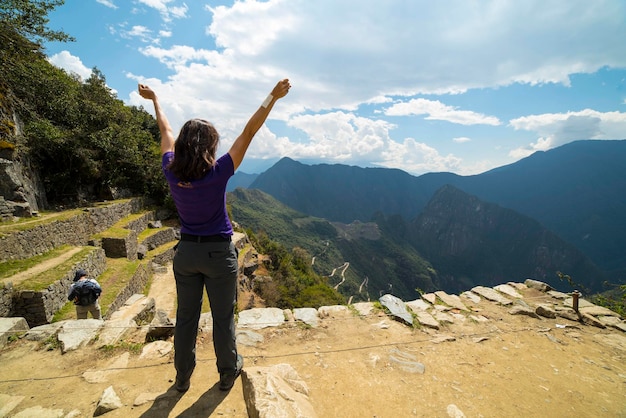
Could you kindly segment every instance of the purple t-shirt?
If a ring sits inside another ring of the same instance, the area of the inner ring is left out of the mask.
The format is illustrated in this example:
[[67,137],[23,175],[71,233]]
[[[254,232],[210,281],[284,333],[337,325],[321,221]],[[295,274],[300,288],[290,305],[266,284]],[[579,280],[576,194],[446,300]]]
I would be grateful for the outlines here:
[[197,235],[218,235],[229,236],[233,234],[232,226],[227,214],[226,203],[226,186],[229,179],[234,173],[234,165],[230,155],[226,153],[218,159],[213,167],[203,178],[189,182],[183,182],[176,178],[167,168],[174,157],[174,152],[165,152],[162,157],[162,169],[169,185],[170,191],[179,215],[182,233]]

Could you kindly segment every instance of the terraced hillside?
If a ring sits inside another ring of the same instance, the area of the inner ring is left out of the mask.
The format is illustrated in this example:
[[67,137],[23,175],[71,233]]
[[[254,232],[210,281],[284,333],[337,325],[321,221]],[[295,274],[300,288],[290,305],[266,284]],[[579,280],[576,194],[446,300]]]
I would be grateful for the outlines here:
[[171,226],[164,226],[155,217],[155,211],[143,207],[141,199],[128,199],[113,202],[101,203],[90,207],[52,214],[45,214],[40,217],[0,224],[0,281],[0,316],[5,317],[23,316],[31,327],[62,319],[75,317],[73,306],[66,298],[75,270],[82,268],[99,281],[104,290],[101,300],[103,315],[105,319],[118,309],[133,294],[145,292],[155,267],[166,264],[173,256],[173,247],[177,238],[176,229]]

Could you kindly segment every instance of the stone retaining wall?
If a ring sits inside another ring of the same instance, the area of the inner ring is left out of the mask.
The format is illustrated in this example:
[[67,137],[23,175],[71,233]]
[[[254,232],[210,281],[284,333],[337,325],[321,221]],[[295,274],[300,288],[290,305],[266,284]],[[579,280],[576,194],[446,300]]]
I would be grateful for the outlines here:
[[141,210],[143,203],[142,198],[134,198],[127,201],[102,207],[86,208],[84,212],[70,219],[41,224],[27,230],[19,231],[6,235],[0,233],[0,262],[25,259],[36,255],[45,253],[55,248],[65,244],[80,246],[88,245],[90,236],[103,231],[107,229],[124,217]]
[[163,229],[151,235],[142,241],[140,245],[145,245],[149,251],[167,243],[178,239],[176,232],[173,228],[166,228],[168,229]]
[[87,239],[93,232],[93,228],[88,213],[83,213],[70,219],[43,224],[38,225],[31,229],[15,232],[9,235],[5,235],[0,238],[0,262],[5,261],[19,259],[25,259],[40,254],[46,253],[57,247],[67,244],[78,246],[87,244]]
[[[95,247],[94,251],[90,252],[85,259],[73,266],[60,280],[53,283],[46,289],[42,291],[23,290],[12,292],[11,305],[8,316],[11,317],[23,317],[31,328],[35,326],[46,324],[51,322],[55,313],[60,309],[68,302],[67,297],[70,287],[73,282],[75,271],[80,268],[84,269],[89,272],[90,277],[97,278],[106,268],[106,259],[104,249]],[[5,310],[7,307],[0,307],[0,311]]]
[[132,221],[128,222],[128,224],[123,227],[129,229],[134,230],[138,234],[145,230],[148,226],[149,223],[155,220],[155,215],[154,211],[149,211],[144,214],[139,218]]
[[172,247],[162,253],[154,256],[151,261],[159,265],[164,265],[173,260],[175,252],[174,248]]
[[9,317],[11,312],[13,296],[13,287],[11,283],[5,285],[0,282],[0,317]]
[[133,213],[137,213],[143,209],[143,198],[135,197],[125,202],[99,207],[88,208],[87,210],[94,225],[94,233],[99,233],[104,231],[112,226],[123,218]]
[[123,238],[103,237],[101,241],[101,247],[105,250],[107,257],[114,258],[126,258],[130,261],[136,260],[138,249],[137,232],[131,229],[129,229],[126,236]]

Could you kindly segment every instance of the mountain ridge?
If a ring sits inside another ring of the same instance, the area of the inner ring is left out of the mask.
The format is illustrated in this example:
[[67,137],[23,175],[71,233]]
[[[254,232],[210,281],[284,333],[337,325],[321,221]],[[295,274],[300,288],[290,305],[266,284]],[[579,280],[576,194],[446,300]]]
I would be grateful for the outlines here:
[[400,170],[378,169],[323,164],[308,166],[284,157],[267,171],[260,174],[250,186],[264,191],[295,210],[332,221],[349,223],[354,220],[369,221],[376,212],[381,212],[387,216],[398,214],[408,221],[417,217],[437,190],[446,184],[450,184],[470,194],[533,218],[565,240],[580,249],[605,271],[622,276],[626,273],[626,255],[622,250],[626,245],[626,236],[620,233],[626,226],[626,140],[601,141],[597,140],[581,140],[547,151],[538,152],[515,163],[472,176],[461,176],[450,173],[429,173],[416,177]]
[[535,220],[517,212],[489,202],[485,202],[450,185],[446,185],[437,191],[425,209],[408,227],[409,242],[437,268],[441,282],[450,283],[445,277],[452,276],[453,282],[444,287],[448,289],[460,290],[465,287],[478,285],[491,286],[511,279],[520,280],[528,278],[544,281],[555,288],[564,286],[556,272],[561,271],[571,272],[582,279],[578,282],[588,290],[601,291],[604,274],[592,261],[573,245],[566,242]]
[[[418,297],[420,293],[441,290],[453,292],[478,285],[491,285],[497,282],[534,278],[549,282],[553,287],[564,289],[568,284],[561,282],[556,271],[564,271],[574,277],[580,277],[580,283],[586,289],[597,291],[603,286],[604,274],[585,255],[534,220],[509,209],[485,202],[448,184],[435,194],[422,215],[411,222],[406,222],[399,216],[386,217],[379,212],[372,222],[365,223],[358,221],[348,224],[312,217],[292,209],[271,196],[257,189],[238,189],[229,195],[230,211],[239,224],[255,233],[263,233],[288,248],[302,248],[310,254],[316,273],[327,277],[331,286],[342,286],[338,290],[347,298],[366,300],[393,289],[393,294],[406,299]],[[330,273],[341,266],[346,266],[340,279]]]

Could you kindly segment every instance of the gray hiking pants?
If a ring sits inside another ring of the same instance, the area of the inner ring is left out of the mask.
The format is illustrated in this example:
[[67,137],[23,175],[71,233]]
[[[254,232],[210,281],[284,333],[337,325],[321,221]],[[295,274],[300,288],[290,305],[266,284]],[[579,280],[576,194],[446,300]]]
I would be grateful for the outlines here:
[[101,309],[97,300],[92,304],[84,306],[76,305],[76,309],[77,319],[88,319],[88,313],[90,313],[94,319],[101,319]]
[[204,288],[207,292],[213,320],[213,341],[217,362],[217,368],[219,373],[227,373],[236,371],[237,352],[235,334],[234,314],[237,296],[238,251],[231,241],[198,243],[186,241],[180,241],[173,260],[173,267],[176,284],[178,304],[176,318],[174,342],[175,356],[174,360],[178,381],[184,381],[190,378],[196,364],[196,340],[201,312]]

